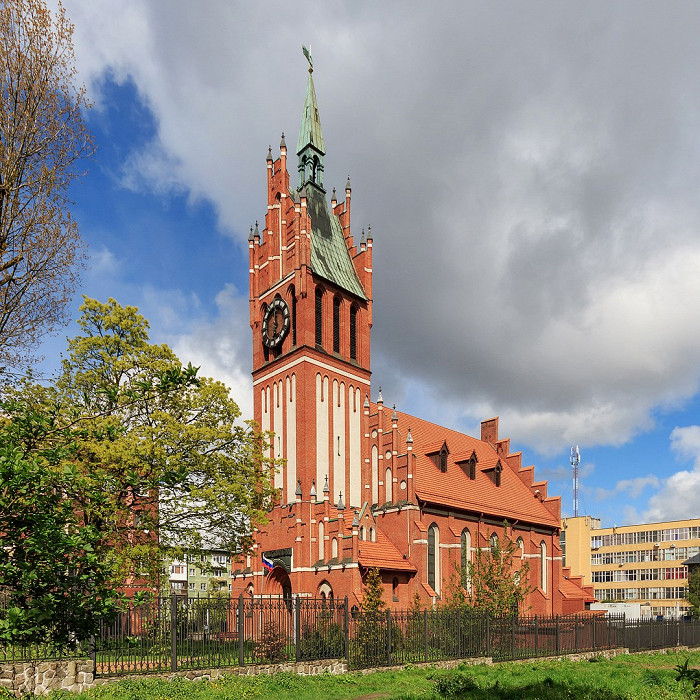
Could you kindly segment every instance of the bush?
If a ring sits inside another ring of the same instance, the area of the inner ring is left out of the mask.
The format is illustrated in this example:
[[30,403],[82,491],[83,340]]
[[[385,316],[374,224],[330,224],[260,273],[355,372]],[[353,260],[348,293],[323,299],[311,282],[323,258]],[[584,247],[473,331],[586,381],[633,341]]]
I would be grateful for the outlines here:
[[458,671],[454,672],[448,672],[437,675],[433,678],[435,685],[436,692],[442,697],[447,698],[459,698],[464,692],[477,690],[479,686],[473,676],[463,671]]
[[275,663],[287,660],[287,655],[285,651],[286,642],[277,625],[274,622],[270,621],[265,624],[260,638],[254,647],[254,657],[260,660],[264,660],[270,663]]

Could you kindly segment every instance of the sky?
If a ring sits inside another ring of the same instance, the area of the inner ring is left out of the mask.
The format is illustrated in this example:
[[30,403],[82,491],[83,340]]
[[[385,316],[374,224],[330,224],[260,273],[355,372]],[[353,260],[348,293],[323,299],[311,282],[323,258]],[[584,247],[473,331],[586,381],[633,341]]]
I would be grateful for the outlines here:
[[[300,123],[308,69],[300,45],[310,46],[326,151],[324,183],[341,191],[351,175],[353,234],[371,225],[374,238],[372,399],[381,385],[386,405],[477,436],[481,419],[500,416],[500,432],[549,485],[549,494],[562,494],[562,515],[573,514],[570,446],[580,445],[579,513],[601,517],[604,526],[700,516],[700,41],[700,5],[694,2],[398,2],[236,2],[232,0],[63,0],[74,25],[77,67],[94,105],[85,117],[99,149],[71,190],[74,213],[90,255],[73,307],[75,319],[82,295],[134,305],[151,321],[151,341],[169,343],[181,358],[229,385],[245,416],[252,417],[251,332],[248,322],[247,235],[266,212],[266,162],[268,144],[277,158],[282,131],[293,148]],[[74,325],[42,345],[46,373],[56,366]]]

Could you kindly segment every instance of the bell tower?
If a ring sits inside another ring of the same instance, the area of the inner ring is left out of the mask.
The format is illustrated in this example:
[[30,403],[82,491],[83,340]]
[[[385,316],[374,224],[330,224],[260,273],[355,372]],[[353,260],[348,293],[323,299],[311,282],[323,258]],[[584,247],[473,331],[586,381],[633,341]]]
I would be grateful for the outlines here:
[[275,160],[270,147],[267,157],[267,210],[262,231],[257,223],[249,237],[250,322],[253,333],[253,374],[255,418],[263,431],[272,431],[271,456],[285,461],[273,480],[283,504],[293,502],[299,489],[307,496],[313,488],[320,495],[327,483],[332,503],[341,497],[347,506],[360,507],[367,498],[362,485],[363,458],[362,445],[367,426],[364,405],[370,395],[370,332],[372,324],[372,231],[356,245],[350,227],[351,185],[348,177],[343,200],[338,201],[334,188],[329,202],[323,184],[325,149],[312,74],[312,60],[305,49],[309,65],[305,102],[297,145],[299,184],[291,187],[284,133],[280,145],[279,157]]

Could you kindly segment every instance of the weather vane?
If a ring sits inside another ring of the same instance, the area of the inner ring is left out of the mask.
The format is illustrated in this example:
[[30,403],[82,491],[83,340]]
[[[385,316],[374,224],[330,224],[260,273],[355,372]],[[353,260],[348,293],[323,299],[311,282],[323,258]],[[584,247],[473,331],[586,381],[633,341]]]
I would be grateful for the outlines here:
[[302,49],[305,56],[309,64],[309,72],[313,72],[313,63],[312,58],[310,52],[310,46],[307,50],[306,46],[302,45]]

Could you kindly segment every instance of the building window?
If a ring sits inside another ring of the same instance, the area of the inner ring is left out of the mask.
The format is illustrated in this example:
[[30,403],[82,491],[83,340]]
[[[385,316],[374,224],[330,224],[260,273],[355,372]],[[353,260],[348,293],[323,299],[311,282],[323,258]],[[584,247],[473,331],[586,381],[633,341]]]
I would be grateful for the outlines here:
[[338,543],[337,538],[333,538],[332,540],[331,557],[333,559],[337,559],[338,557]]
[[490,542],[490,550],[492,555],[495,555],[497,552],[499,544],[498,540],[498,536],[494,533],[492,533],[490,537],[489,544]]
[[370,527],[369,530],[369,541],[373,541],[372,542],[376,541],[376,537],[374,528]]
[[333,300],[333,353],[340,353],[340,317],[341,299],[337,295]]
[[364,526],[361,526],[359,532],[359,539],[360,541],[364,541],[365,539],[365,531]]
[[443,447],[439,454],[439,467],[441,472],[447,472],[447,460],[448,452],[446,448],[447,447]]
[[543,540],[540,545],[540,573],[541,587],[542,591],[546,593],[548,584],[547,579],[547,557],[546,544]]
[[324,562],[324,524],[322,520],[318,524],[318,559]]
[[468,566],[471,561],[471,535],[468,529],[462,529],[461,538],[461,569],[464,574],[468,576]]
[[295,289],[293,285],[290,289],[291,303],[291,325],[292,345],[295,346],[297,345],[297,328],[296,324],[297,310],[297,302],[296,298]]
[[398,594],[398,588],[399,582],[397,577],[394,577],[392,581],[392,598],[393,602],[398,602],[399,599]]
[[357,357],[357,306],[352,306],[350,310],[350,358],[356,361]]
[[439,569],[439,559],[438,555],[439,549],[439,531],[437,526],[434,522],[428,529],[428,551],[427,564],[428,584],[438,595]]
[[323,345],[323,293],[322,289],[317,287],[315,293],[315,343],[318,347]]
[[388,467],[385,474],[385,502],[392,502],[393,496],[393,481],[392,470]]

